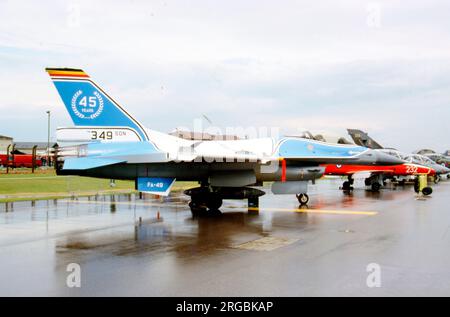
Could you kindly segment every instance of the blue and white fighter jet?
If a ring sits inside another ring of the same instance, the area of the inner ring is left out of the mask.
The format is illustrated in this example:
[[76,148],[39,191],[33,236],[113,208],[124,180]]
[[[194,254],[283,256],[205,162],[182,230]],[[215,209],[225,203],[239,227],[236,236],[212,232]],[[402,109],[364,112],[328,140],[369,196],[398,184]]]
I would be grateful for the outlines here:
[[388,165],[403,164],[402,160],[361,146],[332,144],[296,137],[247,139],[241,140],[197,141],[187,140],[146,128],[96,84],[91,79],[86,73],[79,69],[59,68],[46,68],[75,126],[56,130],[58,142],[79,142],[77,146],[62,147],[59,152],[58,174],[87,176],[111,179],[127,179],[134,180],[138,191],[162,195],[168,195],[175,181],[198,181],[199,187],[184,191],[191,197],[190,208],[194,214],[219,210],[223,199],[248,199],[248,207],[259,207],[259,197],[265,193],[255,187],[262,186],[263,182],[272,182],[271,191],[275,194],[295,194],[301,205],[307,204],[309,200],[307,193],[308,183],[322,177],[325,169],[319,164],[359,164]]

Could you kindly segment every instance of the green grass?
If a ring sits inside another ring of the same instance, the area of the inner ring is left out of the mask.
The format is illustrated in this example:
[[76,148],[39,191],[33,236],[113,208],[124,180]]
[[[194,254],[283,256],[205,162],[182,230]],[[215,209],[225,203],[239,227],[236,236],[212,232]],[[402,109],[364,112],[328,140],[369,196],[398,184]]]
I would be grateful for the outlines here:
[[[0,174],[0,202],[22,201],[26,200],[43,199],[51,199],[74,196],[86,196],[100,194],[109,194],[130,192],[134,192],[134,181],[115,180],[115,187],[111,187],[109,179],[100,179],[87,177],[73,176],[57,176],[53,170],[48,171],[32,174]],[[177,191],[198,186],[196,182],[176,182],[171,191]]]
[[112,189],[109,184],[109,180],[75,176],[59,176],[39,174],[35,174],[35,176],[31,176],[31,174],[21,174],[11,175],[4,175],[0,176],[0,195],[27,193],[58,193],[80,191],[84,192],[89,191],[98,191],[114,189],[134,189],[134,182],[130,181],[116,181],[116,186]]

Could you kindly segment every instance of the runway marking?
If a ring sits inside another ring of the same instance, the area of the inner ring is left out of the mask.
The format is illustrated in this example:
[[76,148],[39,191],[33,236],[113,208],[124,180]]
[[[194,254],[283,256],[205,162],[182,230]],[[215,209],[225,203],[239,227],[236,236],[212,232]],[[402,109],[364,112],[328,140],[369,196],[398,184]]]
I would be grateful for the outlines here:
[[298,209],[278,208],[262,208],[264,209],[256,208],[248,208],[249,211],[265,211],[263,210],[272,211],[290,212],[303,213],[308,213],[327,214],[348,215],[359,215],[374,216],[378,214],[378,212],[374,211],[363,211],[341,210],[332,210],[310,209],[304,209],[296,208]]
[[298,241],[300,239],[290,239],[275,237],[264,237],[259,239],[258,239],[241,244],[233,247],[233,248],[240,249],[260,251],[271,251],[279,248],[285,246],[289,245]]

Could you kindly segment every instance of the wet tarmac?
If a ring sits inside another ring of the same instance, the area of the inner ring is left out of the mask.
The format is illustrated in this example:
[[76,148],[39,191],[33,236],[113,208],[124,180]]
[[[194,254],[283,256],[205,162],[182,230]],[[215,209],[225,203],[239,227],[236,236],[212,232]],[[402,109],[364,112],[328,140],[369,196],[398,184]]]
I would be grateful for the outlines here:
[[[248,212],[245,201],[225,201],[221,216],[193,218],[187,205],[188,197],[178,194],[165,199],[141,198],[129,195],[0,204],[0,295],[63,296],[281,296],[347,295],[368,296],[450,295],[450,182],[443,182],[435,187],[432,197],[417,201],[411,187],[384,190],[377,194],[358,188],[350,195],[338,190],[341,180],[324,180],[311,187],[309,209],[299,209],[295,197],[266,195],[260,199],[260,212]],[[66,281],[69,273],[66,268],[72,262],[81,266],[81,287],[68,288]],[[380,267],[376,287],[369,287],[367,281],[370,274],[367,269],[372,262]]]

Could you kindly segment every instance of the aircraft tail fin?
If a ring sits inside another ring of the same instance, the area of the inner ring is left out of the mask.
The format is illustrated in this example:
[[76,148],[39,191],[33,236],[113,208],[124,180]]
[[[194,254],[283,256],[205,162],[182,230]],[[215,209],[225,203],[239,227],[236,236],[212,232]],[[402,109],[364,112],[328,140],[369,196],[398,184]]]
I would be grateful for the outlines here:
[[103,90],[98,85],[93,82],[89,76],[82,69],[62,68],[45,68],[50,76],[75,126],[80,127],[92,127],[115,128],[119,127],[124,128],[131,129],[141,141],[148,140],[148,136],[144,127],[132,116]]
[[368,134],[360,130],[356,129],[347,129],[347,130],[349,134],[357,145],[362,146],[373,149],[383,149],[383,147],[378,143],[370,137],[369,138]]

